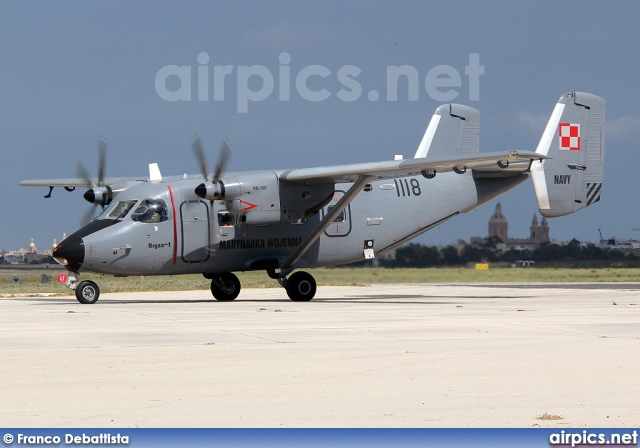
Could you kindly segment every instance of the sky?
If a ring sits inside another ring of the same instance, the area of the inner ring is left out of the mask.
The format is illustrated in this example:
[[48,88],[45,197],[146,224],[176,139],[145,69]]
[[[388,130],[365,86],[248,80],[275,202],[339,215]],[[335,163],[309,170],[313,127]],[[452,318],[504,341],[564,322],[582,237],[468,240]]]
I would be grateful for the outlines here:
[[[213,165],[223,137],[228,136],[235,149],[228,171],[294,168],[389,160],[396,154],[412,157],[437,106],[452,101],[481,110],[480,152],[535,149],[557,99],[569,91],[587,91],[607,99],[605,170],[601,202],[573,215],[549,220],[551,239],[598,242],[600,228],[605,237],[640,237],[640,215],[638,211],[637,142],[640,135],[640,27],[640,3],[632,1],[606,2],[348,1],[92,1],[0,1],[0,178],[1,196],[0,250],[26,249],[32,237],[41,249],[77,229],[89,205],[78,192],[55,189],[51,199],[44,199],[47,188],[18,187],[20,180],[75,177],[75,164],[80,160],[94,176],[97,171],[97,138],[108,139],[107,176],[148,176],[148,163],[157,162],[164,176],[200,172],[188,144],[198,131]],[[423,244],[441,245],[487,234],[487,223],[496,201],[443,224],[415,240]],[[511,237],[526,237],[537,205],[530,181],[500,197]],[[419,84],[411,88],[401,81],[394,101],[387,88],[387,69],[407,65],[418,73]],[[428,78],[442,72],[452,86],[434,89]],[[467,75],[474,61],[483,68],[480,76]],[[298,79],[306,79],[306,89],[298,87]]]

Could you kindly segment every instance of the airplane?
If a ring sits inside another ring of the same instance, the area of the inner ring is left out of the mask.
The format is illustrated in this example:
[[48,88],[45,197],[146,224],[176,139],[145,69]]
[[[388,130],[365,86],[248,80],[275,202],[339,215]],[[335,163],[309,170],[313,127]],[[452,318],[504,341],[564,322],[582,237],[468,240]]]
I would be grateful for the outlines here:
[[317,284],[312,275],[301,269],[352,263],[382,255],[454,217],[473,210],[531,178],[541,215],[552,218],[572,213],[600,201],[604,156],[605,99],[588,93],[574,92],[563,95],[555,106],[535,151],[479,152],[479,111],[461,104],[445,104],[437,107],[413,158],[333,166],[226,173],[224,169],[233,150],[225,138],[213,173],[209,170],[201,140],[196,134],[190,145],[200,165],[201,174],[163,178],[157,164],[150,164],[148,178],[104,178],[105,141],[99,141],[99,166],[97,179],[92,179],[80,164],[73,179],[25,180],[20,186],[49,186],[48,198],[55,186],[71,191],[78,187],[88,187],[84,199],[105,209],[93,220],[62,241],[51,255],[70,272],[66,283],[81,304],[96,303],[101,292],[94,281],[79,281],[82,271],[129,277],[199,273],[211,281],[211,293],[217,301],[236,300],[242,286],[234,272],[260,270],[279,282],[292,301],[309,301],[315,296]]

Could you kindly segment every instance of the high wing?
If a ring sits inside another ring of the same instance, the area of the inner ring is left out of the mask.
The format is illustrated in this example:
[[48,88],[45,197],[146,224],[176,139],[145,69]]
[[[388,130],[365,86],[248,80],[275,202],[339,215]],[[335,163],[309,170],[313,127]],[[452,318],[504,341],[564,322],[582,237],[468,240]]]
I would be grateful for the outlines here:
[[291,270],[302,256],[311,246],[338,215],[359,193],[367,183],[373,180],[396,178],[420,174],[428,178],[432,178],[439,172],[453,171],[462,173],[469,169],[481,169],[484,173],[491,172],[498,172],[509,169],[510,165],[516,165],[519,172],[527,171],[534,160],[542,160],[548,157],[541,154],[527,151],[512,151],[481,154],[446,155],[404,160],[334,166],[292,170],[281,174],[280,179],[291,183],[314,184],[341,183],[353,183],[349,189],[328,213],[324,217],[289,257],[281,263],[275,272],[279,272]]
[[[147,179],[141,178],[105,178],[100,181],[88,178],[47,179],[25,180],[20,182],[20,186],[48,187],[49,191],[44,197],[51,198],[54,187],[63,187],[68,191],[74,191],[77,187],[84,188],[90,188],[84,193],[83,198],[94,205],[98,205],[105,206],[111,203],[115,196],[129,187],[137,183],[147,181]],[[151,180],[154,180],[152,175]]]
[[352,164],[311,168],[296,169],[282,173],[280,179],[287,182],[311,184],[332,183],[345,183],[354,182],[363,176],[372,180],[396,178],[422,174],[426,177],[431,177],[437,173],[452,171],[462,172],[468,169],[476,169],[486,172],[499,172],[514,164],[519,167],[516,171],[526,171],[531,161],[547,159],[545,155],[529,151],[513,151],[509,152],[480,153],[448,156],[438,156],[423,158],[387,161],[381,162]]
[[[84,187],[88,188],[93,186],[89,180],[85,178],[69,178],[67,179],[46,179],[24,180],[19,183],[20,186],[52,187]],[[108,185],[120,183],[124,183],[142,180],[142,178],[105,178],[102,184]]]

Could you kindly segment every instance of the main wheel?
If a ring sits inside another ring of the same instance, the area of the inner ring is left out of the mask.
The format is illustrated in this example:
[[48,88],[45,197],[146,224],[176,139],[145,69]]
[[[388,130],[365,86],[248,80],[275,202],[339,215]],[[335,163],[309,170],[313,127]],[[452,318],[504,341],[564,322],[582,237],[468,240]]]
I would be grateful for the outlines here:
[[76,286],[75,293],[77,299],[80,303],[85,304],[91,304],[95,303],[98,299],[100,294],[100,290],[97,284],[91,281],[82,281]]
[[316,290],[316,282],[312,275],[302,270],[291,275],[286,282],[286,290],[287,294],[292,301],[310,301],[315,296]]
[[232,273],[223,273],[213,276],[211,284],[211,291],[215,299],[221,301],[232,301],[238,297],[241,287],[240,282],[236,275]]

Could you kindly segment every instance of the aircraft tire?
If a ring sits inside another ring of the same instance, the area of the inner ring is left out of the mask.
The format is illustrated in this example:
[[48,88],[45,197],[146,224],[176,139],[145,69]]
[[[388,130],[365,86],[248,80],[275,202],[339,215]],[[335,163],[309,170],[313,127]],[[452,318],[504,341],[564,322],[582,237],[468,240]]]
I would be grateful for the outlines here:
[[215,299],[219,301],[232,301],[238,297],[241,287],[238,277],[232,273],[224,273],[213,277],[211,284],[211,291]]
[[95,303],[98,299],[100,295],[100,290],[98,286],[95,282],[89,281],[81,281],[77,286],[75,290],[75,295],[78,301],[82,304],[91,304]]
[[316,282],[312,275],[302,270],[291,275],[286,282],[286,290],[287,294],[292,301],[308,301],[312,300],[316,292]]

